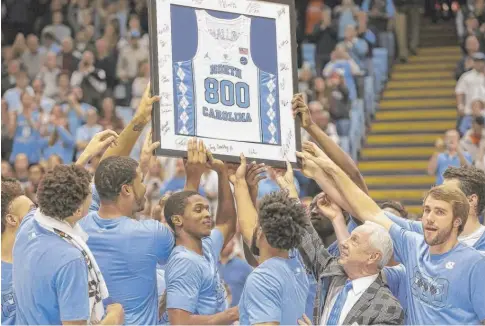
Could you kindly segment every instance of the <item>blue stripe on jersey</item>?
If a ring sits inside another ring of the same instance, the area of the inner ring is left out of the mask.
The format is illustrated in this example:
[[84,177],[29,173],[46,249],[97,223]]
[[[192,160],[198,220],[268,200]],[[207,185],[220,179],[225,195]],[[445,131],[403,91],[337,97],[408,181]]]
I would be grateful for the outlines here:
[[263,140],[262,142],[266,144],[279,145],[281,144],[281,138],[280,133],[281,133],[279,109],[278,82],[275,75],[260,70],[259,78],[260,100],[260,106],[262,129]]
[[175,119],[176,123],[175,128],[176,134],[181,135],[186,135],[195,136],[195,114],[194,103],[195,99],[192,66],[192,61],[183,61],[174,63],[173,68],[173,74],[175,82],[175,97],[174,95]]

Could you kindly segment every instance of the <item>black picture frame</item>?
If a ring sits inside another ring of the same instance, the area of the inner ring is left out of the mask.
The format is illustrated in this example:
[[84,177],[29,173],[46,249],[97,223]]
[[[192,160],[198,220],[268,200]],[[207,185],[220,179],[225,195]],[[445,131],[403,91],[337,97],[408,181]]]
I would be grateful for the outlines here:
[[[151,89],[160,90],[159,79],[158,59],[157,32],[158,28],[156,16],[156,2],[160,0],[147,0],[149,25],[150,73]],[[295,0],[257,0],[261,2],[275,3],[289,6],[290,29],[291,33],[290,37],[291,47],[292,74],[293,90],[298,91],[297,45],[296,36],[296,28],[297,20],[295,6]],[[155,102],[152,112],[152,142],[161,141],[160,110],[160,102]],[[155,155],[160,156],[178,157],[183,158],[187,156],[187,150],[182,150],[164,149],[160,147],[155,150]],[[264,159],[256,157],[246,156],[248,161],[254,161],[278,168],[286,168],[286,161]],[[301,139],[300,118],[294,119],[295,129],[295,151],[301,151]],[[227,155],[214,153],[214,157],[226,162],[239,163],[240,159],[239,155]],[[291,165],[295,168],[301,167],[298,159],[296,162],[291,162]]]

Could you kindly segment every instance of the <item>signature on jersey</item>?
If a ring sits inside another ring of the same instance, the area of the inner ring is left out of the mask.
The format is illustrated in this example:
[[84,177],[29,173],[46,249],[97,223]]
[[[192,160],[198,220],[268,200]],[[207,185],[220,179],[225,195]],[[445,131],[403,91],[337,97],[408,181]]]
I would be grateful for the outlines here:
[[285,40],[281,42],[279,46],[280,49],[286,45],[290,43],[289,42],[288,40]]
[[246,11],[249,14],[258,14],[260,11],[260,5],[255,3],[251,3],[247,6]]
[[161,35],[162,35],[166,33],[170,30],[170,28],[168,24],[165,24],[159,29],[158,34]]
[[230,8],[234,9],[237,8],[236,2],[235,1],[221,0],[220,1],[220,6],[225,9]]
[[284,6],[283,8],[282,8],[279,10],[277,12],[278,17],[280,17],[286,13],[286,10]]
[[239,39],[240,33],[234,30],[227,28],[210,28],[208,32],[212,35],[211,36],[218,40],[229,41],[233,42]]

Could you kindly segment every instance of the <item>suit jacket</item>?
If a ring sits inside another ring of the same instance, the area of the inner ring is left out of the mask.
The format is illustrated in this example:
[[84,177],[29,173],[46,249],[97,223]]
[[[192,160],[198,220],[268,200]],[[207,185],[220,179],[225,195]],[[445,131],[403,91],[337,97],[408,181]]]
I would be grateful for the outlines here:
[[[299,250],[308,272],[314,276],[317,281],[317,291],[314,304],[313,319],[314,325],[320,325],[324,306],[330,287],[343,286],[347,278],[347,276],[342,266],[338,263],[338,258],[329,254],[318,235],[313,226],[309,225],[302,240]],[[350,325],[356,323],[359,325],[401,325],[404,323],[404,312],[399,302],[392,294],[379,275],[379,276],[362,295],[346,316],[343,325]]]

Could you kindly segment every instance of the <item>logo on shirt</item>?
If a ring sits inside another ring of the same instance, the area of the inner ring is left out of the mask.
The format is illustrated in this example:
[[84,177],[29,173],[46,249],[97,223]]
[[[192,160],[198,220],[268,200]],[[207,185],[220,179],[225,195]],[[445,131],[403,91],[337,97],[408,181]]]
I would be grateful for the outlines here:
[[447,296],[448,296],[449,282],[446,278],[432,278],[424,274],[417,268],[415,268],[414,273],[411,280],[412,294],[420,300],[424,302],[437,308],[441,308],[446,306]]
[[447,262],[445,266],[445,268],[450,270],[454,268],[455,264],[455,262]]
[[10,293],[2,293],[2,299],[1,303],[2,313],[3,317],[6,318],[11,317],[15,315],[16,307],[14,299],[13,292],[8,292]]

